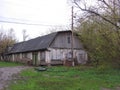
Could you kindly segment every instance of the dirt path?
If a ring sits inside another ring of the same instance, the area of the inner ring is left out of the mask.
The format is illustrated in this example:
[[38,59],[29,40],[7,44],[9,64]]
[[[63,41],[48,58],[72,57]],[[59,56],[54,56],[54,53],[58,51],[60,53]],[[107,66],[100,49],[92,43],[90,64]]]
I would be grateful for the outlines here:
[[120,90],[120,87],[116,87],[115,89],[110,89],[104,88],[100,90]]
[[6,67],[0,68],[0,90],[3,90],[5,86],[6,88],[10,80],[12,80],[12,76],[15,74],[18,74],[21,70],[29,68],[30,67],[24,66],[19,66],[15,67]]

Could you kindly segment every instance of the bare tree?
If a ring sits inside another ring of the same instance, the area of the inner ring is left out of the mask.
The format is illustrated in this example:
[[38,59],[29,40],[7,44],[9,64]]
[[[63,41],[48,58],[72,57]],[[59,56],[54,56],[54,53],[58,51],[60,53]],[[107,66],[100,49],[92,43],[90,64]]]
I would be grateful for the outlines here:
[[100,18],[99,19],[98,21],[100,21],[101,18],[101,21],[104,25],[104,23],[108,23],[111,24],[112,28],[111,29],[115,31],[117,36],[118,36],[119,39],[117,40],[120,45],[120,2],[119,4],[120,0],[94,0],[94,2],[97,2],[93,5],[89,5],[88,2],[89,4],[89,0],[73,0],[73,2],[75,5],[77,7],[85,13],[86,13],[87,17],[84,17],[82,18],[89,19],[92,17],[91,21],[96,20],[94,19],[98,19],[96,17]]
[[22,31],[23,37],[23,41],[26,41],[29,36],[29,35],[26,34],[26,30],[25,29]]
[[[85,12],[90,14],[91,15],[95,15],[101,18],[107,22],[114,26],[118,29],[120,29],[120,27],[118,23],[120,23],[120,0],[94,0],[94,2],[96,2],[93,7],[93,5],[87,5],[88,2],[89,4],[89,0],[73,0],[72,2],[74,3],[76,7],[77,7],[81,10]],[[106,15],[107,13],[107,17]]]
[[7,48],[12,45],[17,41],[14,34],[14,30],[12,29],[10,29],[8,33],[2,32],[5,30],[0,30],[0,59],[4,59],[4,54],[7,53]]

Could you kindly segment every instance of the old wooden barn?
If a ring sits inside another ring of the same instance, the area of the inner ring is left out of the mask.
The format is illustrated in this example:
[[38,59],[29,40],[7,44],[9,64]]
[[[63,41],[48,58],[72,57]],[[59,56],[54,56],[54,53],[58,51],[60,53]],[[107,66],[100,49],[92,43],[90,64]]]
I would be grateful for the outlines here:
[[[15,62],[32,63],[30,64],[37,65],[45,65],[50,64],[54,65],[59,64],[64,64],[62,63],[66,60],[70,60],[71,58],[71,42],[72,38],[71,36],[72,32],[70,31],[58,31],[44,36],[38,37],[37,38],[22,42],[14,44],[9,51],[7,55],[9,60]],[[73,46],[73,58],[76,59],[77,63],[81,64],[85,64],[87,60],[87,54],[82,45],[80,41],[76,35],[73,36],[74,41]]]

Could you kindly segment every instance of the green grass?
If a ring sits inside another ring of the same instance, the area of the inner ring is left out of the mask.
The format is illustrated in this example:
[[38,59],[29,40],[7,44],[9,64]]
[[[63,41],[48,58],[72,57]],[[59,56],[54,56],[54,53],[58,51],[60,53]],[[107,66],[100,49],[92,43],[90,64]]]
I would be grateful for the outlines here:
[[12,83],[9,88],[11,90],[101,90],[101,88],[112,88],[114,90],[115,87],[120,86],[120,70],[112,69],[108,69],[99,71],[98,69],[86,67],[52,67],[45,71],[39,72],[33,69],[29,69],[24,71],[20,74],[21,77],[15,82],[16,81],[12,82]]
[[23,64],[12,62],[8,62],[0,61],[0,67],[10,67],[17,66],[21,66]]

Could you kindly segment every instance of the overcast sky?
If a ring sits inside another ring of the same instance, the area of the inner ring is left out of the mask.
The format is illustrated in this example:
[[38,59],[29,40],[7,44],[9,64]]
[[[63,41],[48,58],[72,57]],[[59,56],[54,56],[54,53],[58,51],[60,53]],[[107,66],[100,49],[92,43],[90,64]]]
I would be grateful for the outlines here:
[[[29,34],[29,37],[32,38],[39,36],[42,34],[46,33],[50,29],[55,26],[61,26],[63,27],[68,26],[66,27],[70,26],[71,20],[70,22],[71,16],[71,11],[70,7],[67,2],[67,0],[0,0],[0,21],[7,21],[11,23],[6,23],[0,22],[0,28],[4,29],[5,30],[9,30],[7,29],[13,28],[16,34],[16,37],[20,40],[18,41],[22,41],[22,30],[25,29],[27,30],[27,34]],[[16,22],[20,23],[24,23],[22,24],[15,24]],[[31,24],[33,25],[30,25]]]

